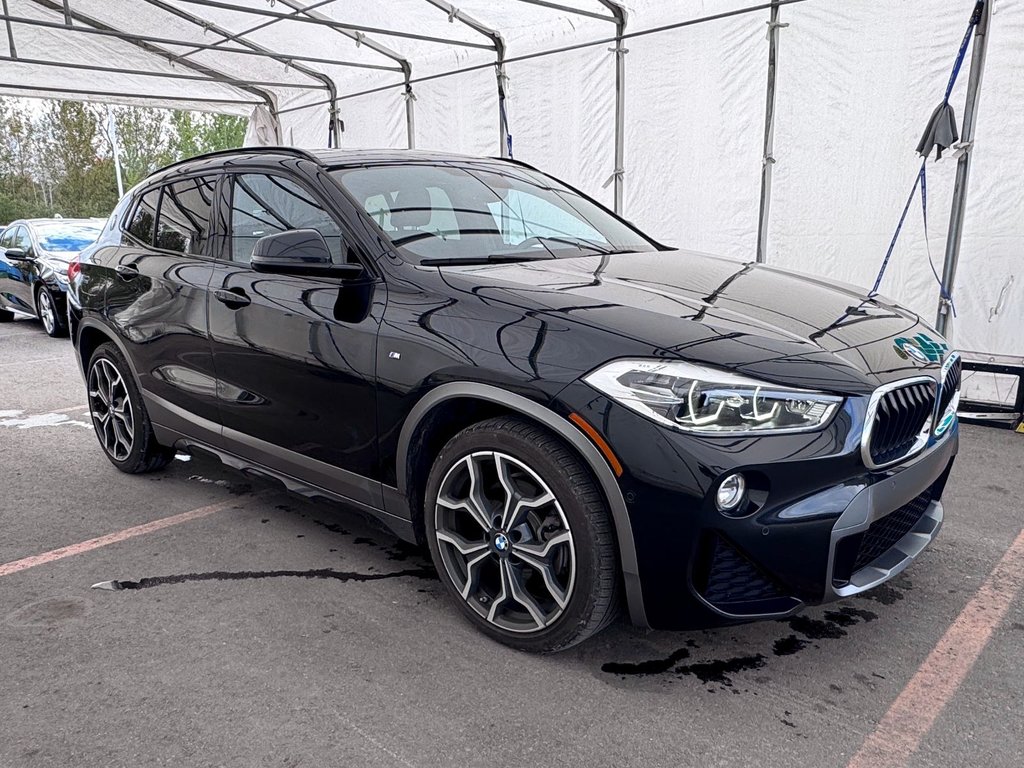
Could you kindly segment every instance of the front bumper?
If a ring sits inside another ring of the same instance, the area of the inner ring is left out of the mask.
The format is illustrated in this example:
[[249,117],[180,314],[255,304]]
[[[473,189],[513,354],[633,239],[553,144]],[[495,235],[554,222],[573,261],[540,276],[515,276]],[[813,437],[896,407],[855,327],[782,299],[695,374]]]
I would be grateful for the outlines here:
[[[630,601],[641,600],[646,624],[659,629],[689,629],[788,616],[804,607],[852,595],[879,585],[905,569],[936,536],[942,523],[941,495],[959,445],[955,427],[903,464],[872,472],[861,463],[859,447],[865,402],[852,397],[828,429],[815,433],[739,439],[707,439],[663,429],[588,389],[572,387],[560,394],[561,407],[580,414],[601,432],[626,470],[619,479],[635,545],[640,595],[629,594]],[[739,519],[721,514],[710,501],[722,477],[740,470],[762,497],[756,510]]]

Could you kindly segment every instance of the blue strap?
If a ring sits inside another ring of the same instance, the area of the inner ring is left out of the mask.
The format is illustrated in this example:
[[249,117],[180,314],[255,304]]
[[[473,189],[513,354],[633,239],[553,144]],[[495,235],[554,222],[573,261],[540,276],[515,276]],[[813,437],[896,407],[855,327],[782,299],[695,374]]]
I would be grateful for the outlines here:
[[919,175],[921,191],[922,213],[923,217],[926,252],[929,264],[932,272],[939,286],[941,297],[948,302],[951,308],[954,318],[956,317],[956,310],[952,297],[948,292],[936,268],[931,255],[928,238],[927,198],[926,179],[926,164],[922,163],[921,169]]
[[903,210],[884,259],[873,286],[868,295],[870,297],[876,295],[880,285],[908,213],[909,209],[917,190],[924,176],[925,160],[922,164],[921,169],[916,178]]
[[945,93],[944,99],[944,103],[948,103],[950,97],[963,63],[974,31],[981,18],[985,0],[978,0],[972,13],[967,30],[963,39],[957,55]]
[[[872,289],[869,293],[869,297],[876,295],[882,280],[918,186],[921,186],[922,204],[926,243],[927,247],[927,212],[926,169],[927,157],[925,157],[903,211]],[[948,103],[962,66],[975,29],[981,18],[986,0],[977,0],[970,19],[967,30],[960,46],[946,89],[943,103]],[[928,258],[931,269],[940,287],[940,296],[950,304],[955,318],[956,314],[951,295],[946,290],[928,251]]]

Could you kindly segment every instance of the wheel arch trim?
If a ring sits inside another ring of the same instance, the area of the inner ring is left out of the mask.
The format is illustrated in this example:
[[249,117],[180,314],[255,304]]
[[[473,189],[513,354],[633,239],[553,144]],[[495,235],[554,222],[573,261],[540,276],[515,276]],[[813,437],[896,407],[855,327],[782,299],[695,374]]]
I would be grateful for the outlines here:
[[126,361],[137,386],[142,391],[137,370],[131,356],[128,353],[124,342],[111,327],[92,318],[84,318],[80,321],[77,334],[73,340],[76,355],[81,372],[86,376],[85,362],[82,358],[80,346],[80,340],[83,332],[87,330],[93,330],[102,334],[117,347]]
[[498,404],[533,420],[548,428],[572,446],[592,471],[604,494],[610,509],[615,529],[629,614],[632,624],[643,627],[648,626],[639,574],[636,548],[629,516],[621,489],[606,459],[580,429],[540,403],[497,387],[477,382],[449,382],[432,389],[416,403],[403,424],[399,437],[396,456],[396,476],[399,492],[407,498],[408,492],[408,461],[413,438],[418,427],[433,408],[446,401],[457,398],[470,398]]

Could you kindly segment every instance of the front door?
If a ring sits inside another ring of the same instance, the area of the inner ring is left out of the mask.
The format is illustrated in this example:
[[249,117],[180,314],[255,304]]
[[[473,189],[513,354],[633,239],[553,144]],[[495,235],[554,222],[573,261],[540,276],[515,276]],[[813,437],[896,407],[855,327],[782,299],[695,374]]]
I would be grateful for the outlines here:
[[385,299],[384,285],[368,277],[352,281],[253,272],[249,264],[255,241],[268,234],[299,228],[317,229],[324,237],[337,264],[356,259],[349,238],[318,196],[289,177],[272,173],[252,173],[235,175],[224,201],[224,226],[229,234],[210,287],[209,319],[225,444],[235,453],[361,503],[380,507],[381,492],[377,467],[375,362],[377,333]]

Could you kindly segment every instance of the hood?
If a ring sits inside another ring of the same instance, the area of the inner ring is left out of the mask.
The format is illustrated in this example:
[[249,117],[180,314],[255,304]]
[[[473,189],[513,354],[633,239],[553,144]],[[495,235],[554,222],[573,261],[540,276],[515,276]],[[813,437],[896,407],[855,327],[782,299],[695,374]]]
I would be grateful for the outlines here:
[[882,383],[927,373],[937,375],[947,347],[941,337],[915,314],[879,296],[869,300],[856,288],[814,277],[752,263],[744,263],[693,252],[661,251],[443,269],[450,283],[464,282],[479,296],[557,314],[563,319],[586,325],[650,346],[650,354],[675,357],[731,370],[781,384],[849,394],[869,392]]

